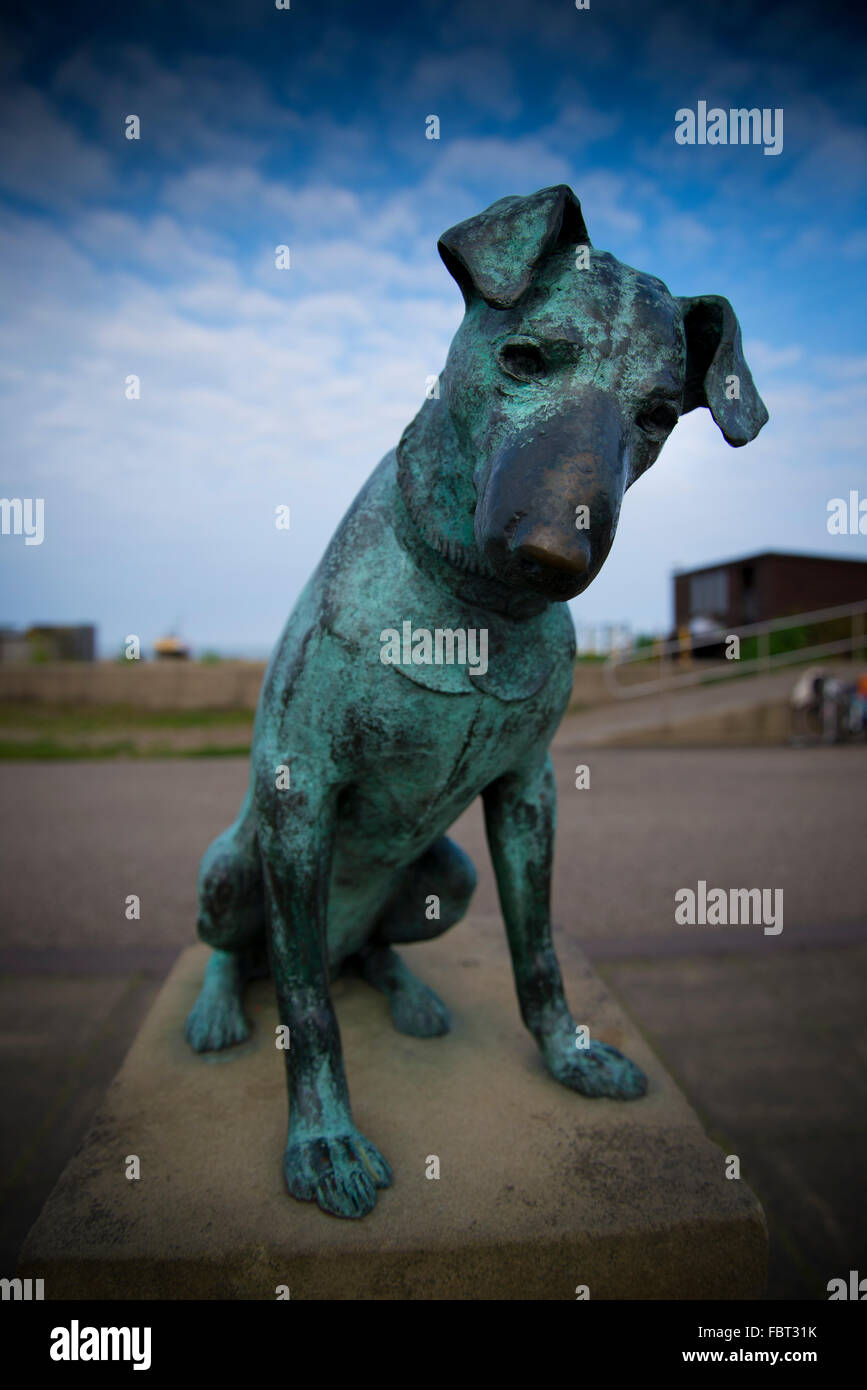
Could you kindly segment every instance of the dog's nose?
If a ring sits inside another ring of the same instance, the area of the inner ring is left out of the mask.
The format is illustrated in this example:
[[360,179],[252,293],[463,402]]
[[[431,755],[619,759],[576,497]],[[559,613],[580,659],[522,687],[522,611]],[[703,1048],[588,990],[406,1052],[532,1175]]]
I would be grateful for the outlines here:
[[517,556],[521,559],[538,564],[548,569],[557,570],[577,577],[586,573],[590,563],[589,545],[581,537],[570,538],[568,550],[553,536],[535,532],[520,542],[516,549]]

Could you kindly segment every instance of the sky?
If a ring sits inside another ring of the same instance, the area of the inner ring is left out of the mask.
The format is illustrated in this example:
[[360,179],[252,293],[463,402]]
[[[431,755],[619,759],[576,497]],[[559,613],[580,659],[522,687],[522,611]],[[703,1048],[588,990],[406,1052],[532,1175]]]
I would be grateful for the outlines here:
[[[270,0],[55,4],[49,0],[0,21],[0,494],[44,500],[44,541],[0,534],[0,625],[95,622],[104,656],[136,633],[144,645],[173,630],[199,650],[265,657],[353,496],[423,402],[426,380],[441,369],[464,305],[435,248],[440,233],[501,197],[566,182],[578,196],[594,246],[664,280],[674,295],[725,294],[739,318],[748,362],[771,419],[755,443],[733,450],[702,408],[683,418],[654,466],[625,496],[616,542],[600,576],[571,607],[580,633],[609,622],[647,633],[671,627],[672,571],[769,549],[867,558],[867,534],[829,535],[828,502],[854,491],[867,500],[865,288],[867,257],[866,32],[848,4],[594,0],[582,11],[570,0],[415,0],[411,5],[294,0],[286,11]],[[678,144],[675,113],[698,105],[783,110],[783,146]],[[127,116],[139,116],[140,139],[126,139]],[[290,269],[274,265],[278,245],[289,246]],[[439,140],[426,139],[429,115],[439,116]],[[126,399],[129,376],[140,378],[140,399]],[[289,529],[276,528],[276,508],[289,507]]]

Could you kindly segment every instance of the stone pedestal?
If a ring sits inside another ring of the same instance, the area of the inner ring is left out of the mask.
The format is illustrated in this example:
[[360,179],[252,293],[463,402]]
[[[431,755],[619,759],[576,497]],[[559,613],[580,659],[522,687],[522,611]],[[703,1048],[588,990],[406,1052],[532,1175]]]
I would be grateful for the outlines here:
[[[276,1011],[270,980],[252,986],[247,1002],[255,1029],[249,1043],[221,1055],[194,1056],[181,1033],[202,977],[208,951],[198,945],[182,953],[109,1091],[87,1138],[64,1172],[24,1245],[19,1274],[44,1278],[46,1299],[189,1298],[274,1300],[279,1285],[288,1285],[292,1299],[571,1299],[586,1284],[591,1299],[701,1298],[734,1299],[762,1295],[768,1242],[762,1209],[744,1182],[725,1177],[725,1155],[705,1135],[687,1102],[579,952],[562,938],[557,943],[575,1019],[632,1056],[651,1077],[648,1096],[632,1103],[584,1099],[550,1080],[519,1018],[502,926],[491,919],[470,918],[440,940],[405,949],[405,959],[449,1002],[455,1027],[444,1039],[416,1040],[394,1032],[384,999],[360,981],[339,981],[334,990],[356,1123],[389,1159],[396,1179],[368,1218],[344,1222],[287,1197],[280,1168],[287,1126],[283,1057],[274,1046]],[[140,1158],[140,1179],[125,1177],[129,1155]],[[426,1177],[432,1155],[439,1159],[439,1179]]]

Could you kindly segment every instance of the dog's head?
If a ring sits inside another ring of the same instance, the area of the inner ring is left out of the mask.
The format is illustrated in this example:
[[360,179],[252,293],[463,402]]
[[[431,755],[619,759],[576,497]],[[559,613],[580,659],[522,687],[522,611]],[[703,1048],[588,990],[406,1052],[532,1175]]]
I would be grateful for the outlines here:
[[654,462],[681,414],[706,405],[728,443],[739,447],[755,437],[768,418],[742,353],[740,327],[730,303],[719,295],[676,299],[662,282],[592,248],[577,198],[562,184],[527,197],[508,197],[447,231],[439,241],[440,254],[464,294],[466,310],[441,377],[439,406],[447,411],[473,486],[464,493],[464,545],[451,546],[454,553],[478,556],[477,565],[510,587],[562,601],[580,593],[598,573],[611,547],[624,491]]

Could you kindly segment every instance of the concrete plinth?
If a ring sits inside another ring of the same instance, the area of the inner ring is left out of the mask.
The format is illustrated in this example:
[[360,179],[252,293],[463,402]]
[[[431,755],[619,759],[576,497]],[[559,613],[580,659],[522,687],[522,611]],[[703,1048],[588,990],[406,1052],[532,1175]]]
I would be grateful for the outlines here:
[[[476,917],[439,941],[405,949],[405,960],[449,1002],[455,1023],[448,1037],[419,1041],[394,1032],[385,1001],[360,981],[340,981],[334,988],[356,1124],[389,1159],[396,1179],[363,1221],[342,1221],[286,1196],[280,1165],[287,1127],[283,1056],[274,1046],[276,1013],[271,982],[256,984],[247,999],[255,1030],[249,1043],[226,1053],[197,1058],[186,1046],[181,1030],[202,978],[207,952],[197,945],[184,952],[159,995],[80,1150],[68,1165],[25,1243],[18,1273],[44,1279],[46,1299],[165,1298],[275,1299],[277,1286],[288,1285],[292,1299],[427,1298],[575,1299],[579,1284],[597,1298],[737,1299],[762,1295],[768,1246],[763,1211],[743,1181],[727,1179],[724,1153],[708,1140],[683,1096],[577,950],[561,939],[558,947],[575,1019],[634,1058],[651,1077],[649,1094],[635,1103],[584,1099],[549,1079],[518,1014],[501,923]],[[140,1179],[125,1177],[130,1154],[140,1158]],[[440,1179],[425,1177],[433,1155],[439,1157]]]

